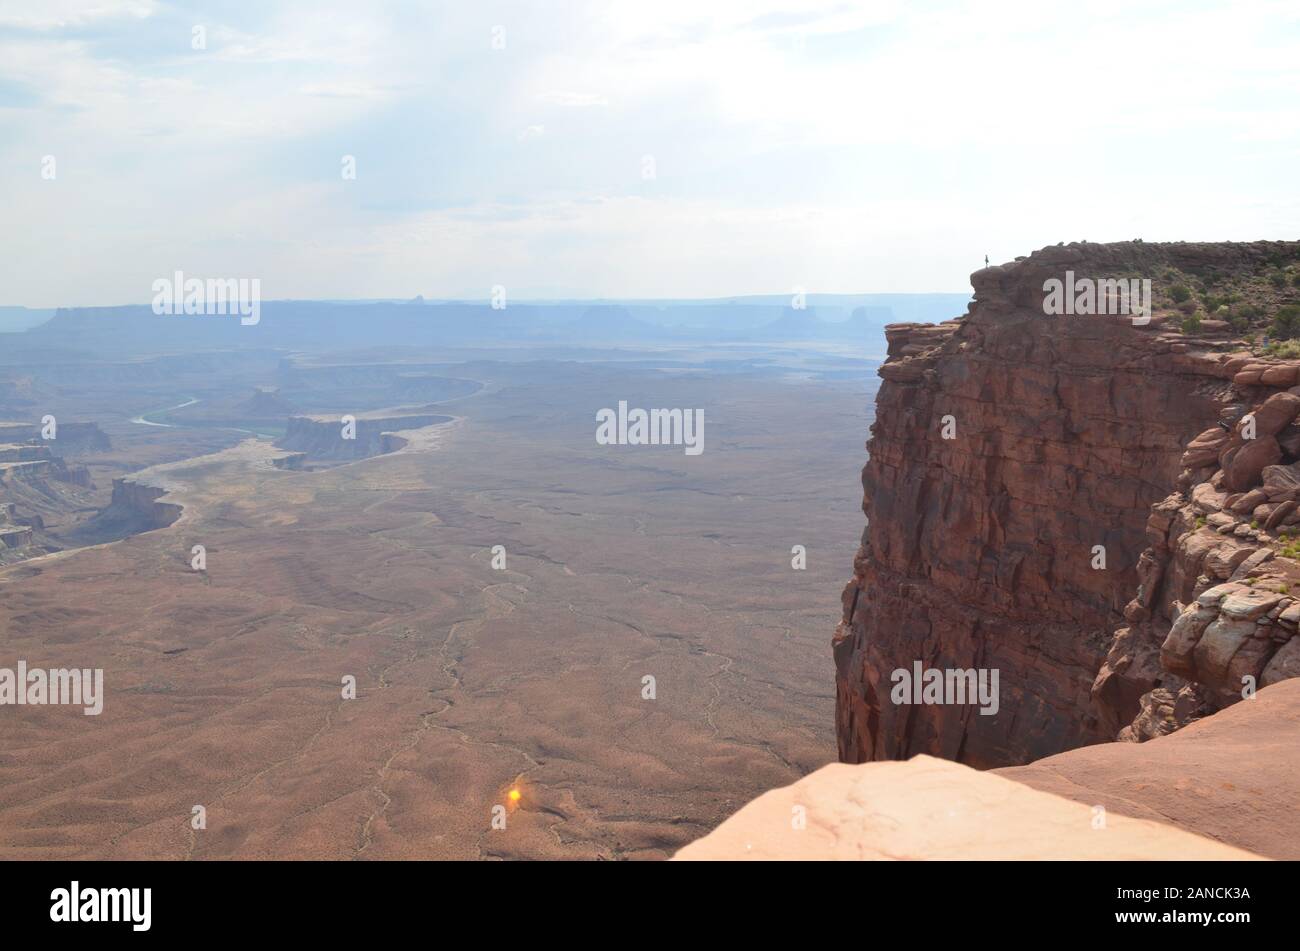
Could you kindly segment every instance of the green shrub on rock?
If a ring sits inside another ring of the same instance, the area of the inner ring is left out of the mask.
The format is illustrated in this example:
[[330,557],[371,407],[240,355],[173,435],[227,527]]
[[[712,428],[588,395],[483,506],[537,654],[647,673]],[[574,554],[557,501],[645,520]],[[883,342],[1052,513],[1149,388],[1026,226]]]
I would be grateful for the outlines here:
[[1270,335],[1275,338],[1289,340],[1300,336],[1300,305],[1290,304],[1279,309],[1270,326]]

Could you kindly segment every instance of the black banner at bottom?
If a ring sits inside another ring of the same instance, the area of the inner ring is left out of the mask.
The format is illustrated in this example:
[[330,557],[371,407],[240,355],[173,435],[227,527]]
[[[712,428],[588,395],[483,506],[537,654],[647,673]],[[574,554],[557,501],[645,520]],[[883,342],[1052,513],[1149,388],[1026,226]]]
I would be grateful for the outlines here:
[[767,932],[784,919],[810,936],[853,929],[919,928],[928,940],[1003,929],[1050,927],[1066,935],[1138,933],[1182,939],[1193,931],[1227,941],[1284,925],[1294,906],[1293,869],[1286,863],[729,863],[546,863],[246,862],[214,863],[15,862],[0,864],[5,933],[132,940],[274,936],[376,939],[377,928],[415,930],[437,939],[430,927],[487,925],[492,939],[510,941],[510,926],[534,940],[542,927],[562,936],[602,933],[611,922],[634,928],[679,929],[686,934]]

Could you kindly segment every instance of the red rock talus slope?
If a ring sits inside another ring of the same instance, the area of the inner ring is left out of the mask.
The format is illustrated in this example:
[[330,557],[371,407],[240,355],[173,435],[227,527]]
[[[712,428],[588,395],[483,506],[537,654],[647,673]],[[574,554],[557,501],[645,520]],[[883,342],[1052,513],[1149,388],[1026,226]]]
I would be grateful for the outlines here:
[[1300,774],[1293,753],[1300,738],[1300,680],[1263,689],[1255,698],[1146,745],[1110,743],[1064,753],[1028,766],[983,772],[921,755],[908,761],[828,766],[793,784],[762,795],[706,836],[676,853],[677,859],[1237,859],[1257,857],[1292,859],[1300,856]]
[[[1187,599],[1212,587],[1196,562],[1190,584],[1159,593],[1161,567],[1184,533],[1158,519],[1147,534],[1153,504],[1177,508],[1170,493],[1187,492],[1221,466],[1229,448],[1209,432],[1226,413],[1231,423],[1266,394],[1263,364],[1242,351],[1243,341],[1224,321],[1206,320],[1196,336],[1183,335],[1171,310],[1171,274],[1243,280],[1300,255],[1300,245],[1261,241],[1256,244],[1062,245],[973,275],[974,301],[964,318],[938,326],[892,326],[863,481],[868,526],[844,595],[844,616],[833,641],[837,670],[837,728],[840,758],[851,763],[926,753],[984,768],[1022,763],[1084,744],[1106,741],[1141,714],[1170,721],[1163,706],[1179,699],[1151,691],[1182,688],[1197,672],[1162,668],[1160,647]],[[1125,316],[1044,316],[1044,282],[1070,271],[1081,277],[1152,277],[1156,315],[1141,327]],[[891,673],[920,662],[927,668],[998,670],[1000,709],[982,716],[974,705],[894,704]],[[1273,458],[1268,446],[1251,446],[1240,480],[1259,481],[1263,464],[1286,462],[1286,450]],[[1199,435],[1212,457],[1190,470],[1183,454]],[[1277,373],[1275,386],[1295,385],[1294,369]],[[1184,706],[1205,698],[1182,696]]]
[[[1140,741],[1164,734],[1249,696],[1256,688],[1300,676],[1300,601],[1290,593],[1300,582],[1300,388],[1280,393],[1300,376],[1300,365],[1239,355],[1222,362],[1224,372],[1234,372],[1233,401],[1222,409],[1219,423],[1197,436],[1183,456],[1177,490],[1153,507],[1146,529],[1150,546],[1138,561],[1139,584],[1092,690],[1104,723],[1111,727],[1133,720],[1118,733],[1118,739]],[[1132,719],[1133,697],[1141,711]]]

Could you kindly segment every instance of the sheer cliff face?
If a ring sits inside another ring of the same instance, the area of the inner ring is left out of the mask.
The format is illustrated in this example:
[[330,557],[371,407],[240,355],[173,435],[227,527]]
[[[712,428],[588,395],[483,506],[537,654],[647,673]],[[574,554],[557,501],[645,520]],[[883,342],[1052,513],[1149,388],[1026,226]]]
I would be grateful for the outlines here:
[[[1297,247],[1272,243],[1254,245],[1072,245],[1045,249],[1017,262],[973,274],[974,301],[963,319],[938,326],[898,325],[888,329],[888,355],[863,474],[864,510],[869,519],[835,636],[839,757],[846,762],[905,758],[921,752],[983,767],[1017,764],[1084,744],[1114,739],[1138,715],[1144,694],[1160,684],[1159,639],[1168,631],[1155,624],[1142,637],[1148,665],[1127,677],[1130,657],[1114,655],[1126,608],[1139,594],[1139,561],[1154,541],[1146,532],[1153,505],[1178,490],[1184,452],[1239,395],[1231,388],[1241,342],[1222,323],[1207,321],[1203,334],[1184,337],[1163,307],[1162,275],[1262,272],[1278,254],[1294,255]],[[1156,316],[1143,327],[1127,316],[1044,316],[1044,281],[1066,277],[1151,277],[1156,286]],[[995,714],[981,714],[978,704],[895,703],[893,671],[921,668],[998,670],[999,703]],[[1115,675],[1093,688],[1110,650]],[[1154,561],[1151,550],[1140,563],[1150,590]]]

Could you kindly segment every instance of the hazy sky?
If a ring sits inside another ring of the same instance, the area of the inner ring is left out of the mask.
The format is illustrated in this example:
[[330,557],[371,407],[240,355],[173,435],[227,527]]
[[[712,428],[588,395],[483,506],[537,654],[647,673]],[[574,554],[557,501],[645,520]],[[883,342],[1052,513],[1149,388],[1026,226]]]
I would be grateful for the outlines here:
[[[0,0],[0,303],[36,306],[148,302],[152,280],[179,269],[196,277],[260,277],[263,297],[487,297],[494,283],[519,296],[673,297],[809,291],[962,291],[986,252],[997,262],[1061,240],[1300,238],[1300,2],[1276,2],[839,2],[835,0],[656,0],[380,3],[263,2],[170,4],[148,0]],[[343,156],[355,156],[356,180],[342,177]],[[193,49],[196,25],[204,29],[206,49]]]

